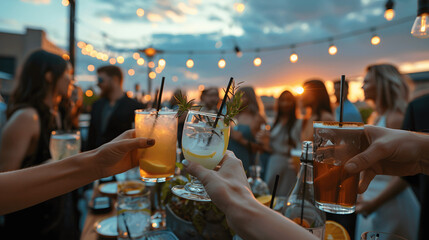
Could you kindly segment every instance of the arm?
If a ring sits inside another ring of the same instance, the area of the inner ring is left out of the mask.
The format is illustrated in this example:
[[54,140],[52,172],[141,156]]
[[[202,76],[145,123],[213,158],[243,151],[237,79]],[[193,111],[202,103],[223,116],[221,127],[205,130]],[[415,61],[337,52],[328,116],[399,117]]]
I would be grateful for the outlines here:
[[356,211],[364,215],[368,215],[375,211],[385,203],[399,194],[408,187],[408,185],[404,180],[399,177],[394,177],[390,182],[388,186],[375,198],[369,201],[367,201],[360,203],[356,206]]
[[36,110],[29,108],[16,111],[4,127],[0,149],[0,171],[7,171],[19,169],[23,160],[28,152],[37,150],[37,140],[40,133],[39,117]]
[[368,148],[348,161],[344,168],[351,174],[358,173],[362,171],[359,186],[359,192],[364,192],[375,175],[379,174],[382,175],[407,176],[414,175],[420,173],[429,175],[429,135],[399,130],[378,127],[374,126],[366,125],[364,131],[370,145]]
[[152,139],[140,138],[134,138],[134,130],[129,130],[118,137],[111,142],[91,151],[75,155],[60,161],[14,171],[0,173],[0,192],[2,193],[0,199],[0,215],[6,214],[15,211],[28,207],[73,190],[100,178],[123,172],[138,165],[138,161],[136,149],[150,147],[156,142]]
[[196,163],[185,161],[183,163],[189,173],[197,177],[204,185],[213,202],[221,211],[225,213],[229,226],[239,235],[245,239],[315,239],[315,237],[306,230],[280,214],[269,208],[259,203],[252,194],[240,160],[236,158],[232,152],[227,151],[220,169],[217,171],[209,170]]

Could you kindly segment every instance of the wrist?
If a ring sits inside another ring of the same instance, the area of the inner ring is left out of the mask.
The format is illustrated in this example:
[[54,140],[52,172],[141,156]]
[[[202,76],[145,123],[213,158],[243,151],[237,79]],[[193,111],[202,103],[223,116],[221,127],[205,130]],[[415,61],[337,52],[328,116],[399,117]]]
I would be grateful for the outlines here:
[[99,165],[97,164],[95,160],[97,157],[97,151],[95,150],[91,150],[80,154],[82,157],[77,161],[80,166],[82,172],[94,180],[98,179],[103,178],[103,172]]

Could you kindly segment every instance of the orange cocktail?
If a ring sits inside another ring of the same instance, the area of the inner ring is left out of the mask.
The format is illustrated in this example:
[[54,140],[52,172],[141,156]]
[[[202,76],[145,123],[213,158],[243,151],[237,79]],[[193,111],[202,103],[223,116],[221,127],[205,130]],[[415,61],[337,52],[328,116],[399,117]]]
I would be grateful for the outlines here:
[[138,153],[140,169],[140,174],[143,181],[154,182],[164,182],[170,179],[174,176],[176,153],[177,129],[178,121],[176,117],[176,112],[168,111],[152,112],[139,110],[135,110],[135,120],[136,136],[141,137],[152,138],[156,141],[154,146],[146,149],[139,149]]

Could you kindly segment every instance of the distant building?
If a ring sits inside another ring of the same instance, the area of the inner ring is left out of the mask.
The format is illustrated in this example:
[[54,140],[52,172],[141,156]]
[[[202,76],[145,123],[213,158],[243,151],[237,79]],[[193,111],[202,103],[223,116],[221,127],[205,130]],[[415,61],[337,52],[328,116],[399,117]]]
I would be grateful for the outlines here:
[[58,47],[47,39],[46,33],[42,30],[27,28],[25,34],[20,34],[0,32],[0,72],[2,72],[8,76],[11,76],[12,81],[2,81],[1,94],[6,97],[10,94],[17,81],[17,73],[19,68],[29,53],[37,49],[43,49],[47,51],[61,56],[68,53],[66,51]]

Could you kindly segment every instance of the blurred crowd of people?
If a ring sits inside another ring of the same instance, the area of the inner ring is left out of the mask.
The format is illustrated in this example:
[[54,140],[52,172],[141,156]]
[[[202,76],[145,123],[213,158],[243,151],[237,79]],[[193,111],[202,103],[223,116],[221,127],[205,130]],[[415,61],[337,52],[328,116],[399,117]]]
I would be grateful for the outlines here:
[[[299,166],[292,160],[291,152],[295,149],[300,149],[302,141],[313,140],[313,121],[339,121],[340,84],[339,80],[334,82],[336,102],[332,103],[324,82],[319,79],[310,79],[303,84],[304,91],[302,95],[296,96],[289,91],[282,92],[275,102],[275,116],[271,121],[267,119],[262,102],[252,86],[241,86],[238,91],[243,93],[243,102],[244,110],[238,114],[232,127],[229,148],[242,162],[246,172],[254,164],[262,167],[262,177],[272,190],[276,174],[280,176],[277,195],[287,196],[295,184]],[[83,100],[83,90],[73,84],[71,65],[60,57],[42,50],[38,50],[30,55],[26,61],[19,76],[19,81],[4,112],[8,122],[2,121],[0,127],[2,132],[0,144],[0,171],[9,171],[42,164],[50,160],[49,143],[51,131],[61,129],[79,129],[79,115],[82,110]],[[358,239],[361,232],[373,229],[378,231],[395,233],[410,239],[417,239],[419,232],[425,231],[422,224],[427,221],[424,216],[427,211],[423,204],[428,192],[422,188],[427,182],[427,177],[418,176],[406,178],[386,176],[377,176],[364,194],[360,196],[357,206],[357,215],[341,216],[327,216],[343,224]],[[367,66],[363,88],[366,100],[373,102],[374,110],[367,123],[388,128],[422,131],[429,129],[428,115],[424,108],[429,102],[429,95],[418,98],[409,104],[409,89],[407,77],[401,74],[395,66],[388,64],[379,64]],[[124,79],[121,69],[115,66],[105,66],[97,69],[98,85],[101,91],[100,98],[93,103],[87,139],[83,139],[82,151],[94,149],[110,141],[127,130],[133,128],[134,110],[152,107],[155,103],[141,103],[142,95],[137,95],[135,99],[129,98],[124,92],[123,85]],[[70,193],[17,212],[5,215],[2,225],[0,236],[11,236],[16,239],[32,238],[41,239],[79,239],[78,223],[79,215],[76,205],[79,194]],[[217,112],[220,105],[222,92],[216,86],[203,89],[199,102],[202,111]],[[347,99],[348,83],[344,86],[343,121],[362,122],[363,118],[356,106]],[[170,99],[162,104],[168,108],[177,109],[177,100],[173,97],[187,94],[178,88]],[[183,119],[179,119],[178,142],[180,148]],[[23,225],[27,227],[27,231],[21,231]],[[414,186],[414,193],[410,185]]]

